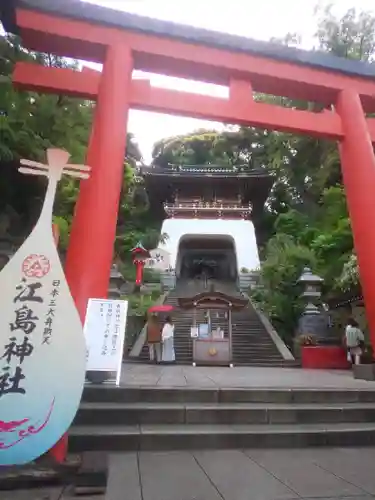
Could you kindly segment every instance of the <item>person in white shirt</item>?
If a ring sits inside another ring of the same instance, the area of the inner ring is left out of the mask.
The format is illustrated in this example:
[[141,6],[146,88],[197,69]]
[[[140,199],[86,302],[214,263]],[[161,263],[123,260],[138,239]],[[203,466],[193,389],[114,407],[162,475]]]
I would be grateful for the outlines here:
[[363,349],[362,348],[365,340],[363,332],[361,331],[357,322],[353,319],[349,317],[345,331],[345,338],[348,356],[348,361],[356,365],[360,364],[361,357],[363,353]]
[[174,326],[170,317],[168,316],[165,321],[162,331],[162,363],[171,363],[175,361],[174,338]]

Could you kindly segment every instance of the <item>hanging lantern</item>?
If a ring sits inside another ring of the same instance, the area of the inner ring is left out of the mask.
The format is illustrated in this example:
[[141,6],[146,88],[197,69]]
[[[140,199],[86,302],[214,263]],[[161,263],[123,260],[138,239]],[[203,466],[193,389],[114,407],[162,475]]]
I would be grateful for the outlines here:
[[133,263],[136,267],[136,277],[135,284],[138,288],[142,285],[143,279],[143,272],[146,261],[150,256],[149,251],[145,249],[141,243],[139,242],[131,251]]

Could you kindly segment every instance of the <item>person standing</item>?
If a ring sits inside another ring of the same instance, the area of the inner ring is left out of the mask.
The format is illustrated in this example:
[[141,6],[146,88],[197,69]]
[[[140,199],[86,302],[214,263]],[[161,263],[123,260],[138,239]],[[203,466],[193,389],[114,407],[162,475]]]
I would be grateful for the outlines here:
[[171,317],[168,316],[165,321],[162,331],[162,363],[171,363],[175,361],[174,338],[174,326],[172,322]]
[[147,324],[147,340],[149,351],[150,361],[154,361],[159,364],[161,360],[161,327],[158,318],[156,314],[152,314],[149,318]]
[[363,353],[364,338],[364,334],[360,329],[358,323],[352,318],[348,318],[347,325],[345,331],[345,338],[347,350],[348,357],[348,361],[356,365],[360,364],[360,360]]

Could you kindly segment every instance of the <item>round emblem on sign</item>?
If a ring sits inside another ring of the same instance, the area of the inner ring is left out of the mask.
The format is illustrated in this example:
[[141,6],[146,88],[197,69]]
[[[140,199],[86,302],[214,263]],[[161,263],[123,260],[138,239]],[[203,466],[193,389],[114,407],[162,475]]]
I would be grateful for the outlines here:
[[215,356],[217,353],[217,349],[215,348],[210,348],[208,352],[210,356]]
[[22,267],[22,271],[26,277],[31,278],[41,278],[48,274],[50,270],[50,262],[48,258],[43,255],[31,254],[23,261]]

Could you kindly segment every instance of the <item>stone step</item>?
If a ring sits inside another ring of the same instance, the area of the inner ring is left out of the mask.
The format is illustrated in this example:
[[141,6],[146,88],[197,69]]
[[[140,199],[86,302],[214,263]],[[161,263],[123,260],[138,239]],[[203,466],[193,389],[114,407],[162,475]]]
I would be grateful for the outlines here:
[[253,338],[259,336],[266,338],[270,338],[268,334],[263,328],[257,327],[248,327],[240,330],[236,330],[235,327],[232,331],[233,335],[235,335],[241,338],[243,336]]
[[266,345],[259,343],[260,344],[254,343],[245,342],[239,343],[236,342],[232,344],[234,350],[236,350],[240,353],[242,349],[245,350],[250,350],[259,351],[266,350],[267,352],[272,351],[279,353],[275,345]]
[[273,356],[276,359],[281,359],[280,354],[277,350],[273,349],[260,350],[254,349],[250,347],[239,349],[238,350],[233,347],[234,360],[237,357],[246,357],[249,362],[252,359],[247,356],[252,355],[257,357],[258,358],[262,358],[266,357],[268,359],[272,359]]
[[375,390],[354,390],[304,389],[267,389],[263,388],[253,389],[230,388],[226,389],[208,388],[180,388],[128,387],[114,387],[106,384],[96,385],[87,384],[83,393],[82,402],[103,403],[165,403],[169,404],[176,403],[222,404],[243,403],[276,404],[316,404],[329,405],[338,404],[343,405],[357,403],[375,403]]
[[375,423],[335,423],[331,424],[309,424],[299,425],[293,424],[277,425],[168,425],[114,426],[110,427],[98,426],[73,426],[69,433],[69,441],[70,451],[75,453],[83,451],[135,451],[140,450],[159,451],[163,450],[212,449],[277,448],[298,448],[316,446],[342,447],[347,446],[363,447],[375,445]]
[[245,361],[243,362],[239,361],[233,362],[233,366],[238,367],[242,367],[265,368],[287,368],[285,367],[301,368],[300,362],[295,360],[291,361],[281,359],[281,360],[263,362],[263,361],[258,362],[256,361],[250,362]]
[[244,362],[239,361],[233,362],[233,366],[240,367],[248,367],[261,368],[259,367],[266,368],[282,368],[286,366],[285,361],[280,359],[281,360],[269,361],[270,360],[264,361],[251,361],[253,362],[243,361]]
[[[232,323],[233,359],[235,364],[251,366],[283,366],[284,361],[274,343],[266,331],[258,316],[250,304],[243,311],[232,313]],[[185,294],[187,285],[182,285],[169,293],[165,303],[175,306],[174,316],[175,330],[175,342],[176,362],[179,364],[191,364],[193,356],[193,345],[190,336],[190,329],[193,319],[193,312],[184,310],[178,308],[178,295]],[[147,348],[144,348],[138,359],[141,361],[147,361],[149,357]],[[213,326],[218,325],[226,327],[227,323],[224,320],[213,318],[212,321]],[[197,315],[197,319],[198,323],[204,321],[204,315],[201,310]],[[232,293],[238,293],[235,286],[231,284]]]
[[235,344],[231,347],[233,347],[233,352],[240,354],[245,351],[250,352],[256,352],[260,354],[264,352],[268,354],[269,353],[274,353],[280,356],[280,354],[278,350],[275,346],[270,346],[247,344]]
[[233,341],[232,345],[235,346],[239,348],[239,347],[244,346],[242,347],[248,346],[256,348],[258,347],[273,348],[277,349],[277,348],[274,343],[270,343],[267,339],[253,339],[255,340],[248,338],[240,339],[234,336],[233,337]]
[[241,361],[241,360],[233,362],[233,366],[239,367],[243,367],[264,368],[278,368],[285,366],[284,364],[284,360],[278,360],[276,359],[272,361],[268,360],[264,361],[264,360],[248,362],[249,361]]
[[275,352],[279,352],[274,344],[264,344],[263,342],[235,341],[232,345],[234,349],[241,353],[241,349],[250,349],[258,350],[265,349],[269,351],[270,350],[274,350]]
[[272,344],[267,344],[261,343],[257,344],[257,343],[244,342],[236,341],[238,342],[233,342],[233,347],[239,348],[243,347],[244,349],[259,350],[257,351],[265,350],[269,351],[271,349],[275,350],[275,352],[278,352],[276,346]]
[[278,424],[341,423],[354,423],[375,422],[375,403],[359,404],[360,403],[318,405],[296,404],[285,405],[281,404],[218,404],[148,403],[82,403],[73,424],[78,426],[97,425],[126,425],[159,424],[265,424],[273,425]]
[[248,330],[244,332],[239,333],[234,330],[232,333],[233,338],[236,339],[248,339],[252,341],[265,340],[265,341],[270,340],[272,341],[267,333],[263,330],[256,331],[250,330]]
[[239,367],[243,366],[243,367],[247,366],[248,367],[281,367],[285,366],[284,364],[284,360],[278,359],[255,359],[255,358],[251,361],[244,360],[238,359],[233,361],[233,366]]
[[232,332],[238,336],[241,337],[242,335],[256,337],[254,336],[260,335],[265,336],[269,338],[269,336],[265,331],[265,330],[258,325],[258,326],[254,327],[249,326],[243,327],[245,328],[237,329],[233,328]]
[[283,361],[278,355],[259,355],[252,353],[248,353],[248,355],[240,356],[234,356],[233,360],[233,364],[238,364],[247,363],[251,364],[268,363],[279,363]]
[[232,350],[234,359],[241,358],[245,357],[247,361],[251,362],[252,358],[248,356],[254,356],[264,358],[268,358],[274,356],[278,359],[282,359],[281,355],[277,349],[269,348],[270,349],[260,350],[254,349],[251,347],[244,347],[238,348],[233,346]]
[[282,359],[279,352],[273,349],[263,350],[257,350],[250,348],[244,348],[239,350],[233,349],[233,360],[239,359],[243,359],[250,362],[256,359],[275,359],[279,360]]
[[[233,366],[241,366],[278,367],[289,366],[287,362],[279,357],[272,359],[268,358],[258,358],[250,354],[250,355],[242,357],[236,357],[233,361]],[[175,364],[180,364],[191,365],[193,361],[192,360],[192,353],[187,353],[185,354],[180,354]],[[131,362],[149,362],[149,356],[148,352],[142,352],[140,356],[135,359],[131,359]],[[295,366],[299,366],[298,364]]]

